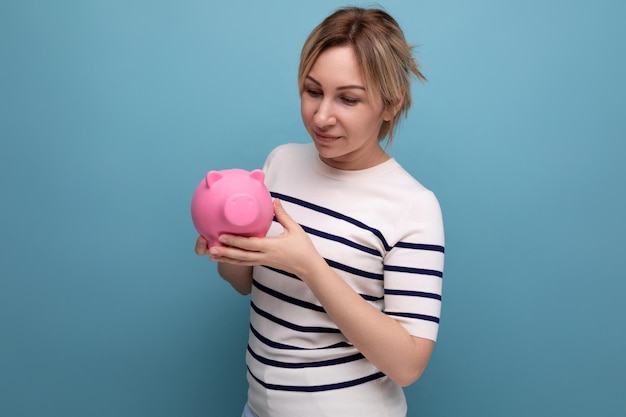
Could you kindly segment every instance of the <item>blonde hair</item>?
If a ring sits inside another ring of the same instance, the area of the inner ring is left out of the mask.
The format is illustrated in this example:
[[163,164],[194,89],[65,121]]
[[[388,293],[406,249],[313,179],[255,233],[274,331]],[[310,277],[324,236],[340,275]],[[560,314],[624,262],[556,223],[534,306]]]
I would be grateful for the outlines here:
[[304,81],[319,55],[330,47],[349,46],[353,48],[363,75],[366,88],[370,99],[382,102],[384,110],[393,110],[401,103],[398,112],[392,112],[392,119],[383,122],[378,135],[379,142],[387,138],[390,144],[395,130],[400,119],[406,115],[412,103],[410,88],[412,75],[421,81],[427,80],[419,69],[419,65],[412,55],[413,46],[408,44],[400,27],[394,18],[381,9],[367,9],[355,7],[346,7],[338,10],[329,16],[312,31],[305,42],[301,52],[298,80],[300,94],[304,92]]

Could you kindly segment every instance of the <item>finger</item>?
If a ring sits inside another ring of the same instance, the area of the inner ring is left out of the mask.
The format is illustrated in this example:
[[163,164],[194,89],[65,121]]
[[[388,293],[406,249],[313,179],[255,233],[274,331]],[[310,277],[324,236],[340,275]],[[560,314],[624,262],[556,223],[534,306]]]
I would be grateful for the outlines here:
[[221,246],[217,247],[210,247],[209,252],[212,260],[220,262],[243,264],[255,264],[258,260],[260,253],[248,250],[244,250],[230,246]]
[[261,249],[259,245],[258,239],[253,237],[247,237],[225,234],[218,236],[219,242],[226,246],[218,249],[220,250],[224,250],[228,248],[235,248],[246,251],[251,251],[255,252]]
[[205,239],[201,236],[199,236],[196,241],[195,248],[195,253],[199,256],[203,256],[208,254],[208,244],[206,239]]
[[295,223],[291,217],[287,213],[279,199],[273,199],[274,213],[276,218],[281,225],[287,230],[289,230],[291,225]]
[[236,258],[232,258],[224,256],[210,254],[210,260],[215,262],[233,264],[237,265],[241,265],[252,266],[256,264],[255,262]]

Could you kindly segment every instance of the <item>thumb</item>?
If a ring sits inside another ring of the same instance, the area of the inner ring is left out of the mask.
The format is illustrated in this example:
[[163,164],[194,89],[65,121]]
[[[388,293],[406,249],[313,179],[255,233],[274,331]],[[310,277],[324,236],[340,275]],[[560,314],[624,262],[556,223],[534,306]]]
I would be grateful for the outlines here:
[[198,256],[203,256],[208,254],[208,244],[206,239],[205,239],[201,236],[199,236],[196,241],[195,247],[195,251]]
[[288,215],[281,203],[279,199],[274,199],[273,202],[274,212],[275,216],[278,221],[284,228],[284,229],[289,230],[294,223],[293,219]]

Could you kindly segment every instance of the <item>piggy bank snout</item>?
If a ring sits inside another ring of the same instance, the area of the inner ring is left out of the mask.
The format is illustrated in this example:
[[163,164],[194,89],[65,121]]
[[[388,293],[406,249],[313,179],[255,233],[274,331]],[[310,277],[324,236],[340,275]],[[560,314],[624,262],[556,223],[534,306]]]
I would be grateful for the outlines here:
[[226,220],[230,223],[237,226],[247,226],[253,224],[259,217],[261,209],[260,205],[257,199],[248,194],[242,193],[230,196],[226,201],[223,209]]

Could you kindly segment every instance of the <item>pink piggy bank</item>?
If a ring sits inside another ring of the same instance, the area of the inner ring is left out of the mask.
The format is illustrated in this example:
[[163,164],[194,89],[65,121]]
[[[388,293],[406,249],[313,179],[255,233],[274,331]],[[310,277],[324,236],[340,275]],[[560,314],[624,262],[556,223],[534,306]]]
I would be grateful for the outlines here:
[[273,219],[273,208],[272,199],[268,190],[264,184],[264,172],[260,170],[247,171],[240,169],[229,169],[220,171],[209,171],[206,176],[200,183],[193,196],[191,206],[191,214],[193,223],[198,232],[207,240],[209,246],[223,246],[217,239],[220,234],[231,234],[249,237],[262,237],[266,235]]

